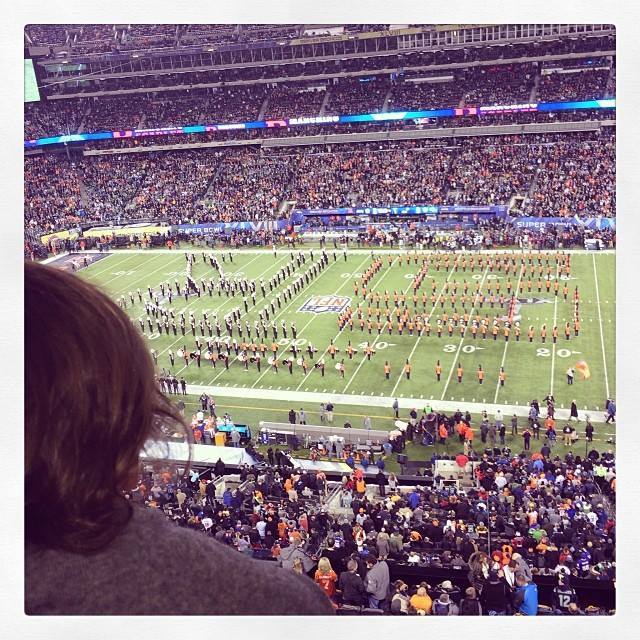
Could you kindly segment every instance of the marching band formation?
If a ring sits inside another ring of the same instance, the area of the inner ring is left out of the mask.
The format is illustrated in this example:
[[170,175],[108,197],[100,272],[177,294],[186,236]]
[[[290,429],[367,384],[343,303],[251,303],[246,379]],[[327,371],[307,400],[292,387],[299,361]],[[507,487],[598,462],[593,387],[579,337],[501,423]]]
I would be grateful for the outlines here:
[[[522,329],[517,315],[519,298],[529,298],[538,294],[551,295],[569,300],[570,254],[550,252],[488,255],[443,253],[421,254],[414,253],[394,257],[372,256],[372,261],[353,286],[354,302],[337,315],[338,332],[358,332],[374,337],[359,343],[363,357],[370,361],[376,354],[376,339],[385,333],[389,335],[464,337],[469,333],[473,340],[521,340]],[[303,348],[296,345],[298,330],[295,323],[277,319],[285,304],[289,303],[327,267],[330,258],[324,249],[315,257],[312,249],[309,254],[291,252],[289,261],[267,280],[260,278],[257,283],[244,277],[226,277],[223,266],[215,256],[202,253],[202,262],[217,272],[217,277],[196,281],[192,274],[197,258],[195,254],[186,254],[186,277],[182,288],[179,281],[161,283],[157,290],[147,287],[147,298],[139,291],[128,294],[129,304],[143,303],[146,314],[138,320],[140,331],[193,338],[193,345],[190,349],[185,341],[175,352],[171,349],[166,352],[172,368],[177,362],[202,367],[202,359],[212,367],[229,369],[236,360],[246,370],[253,366],[259,372],[266,366],[276,373],[283,367],[292,375],[296,369],[306,377],[312,369],[325,376],[325,355],[329,356],[340,376],[346,377],[346,360],[351,361],[358,352],[350,338],[344,351],[337,347],[332,339],[317,361],[318,348],[311,341]],[[542,344],[578,336],[580,331],[579,293],[577,285],[571,294],[574,308],[573,319],[560,326],[527,327],[525,335],[529,343],[539,339]],[[198,297],[205,295],[242,300],[221,318],[214,312],[202,311],[200,319],[192,311],[176,313],[171,306],[175,296]],[[373,280],[384,268],[391,269],[397,259],[399,266],[412,264],[418,269],[406,291],[377,291],[371,286]],[[440,289],[429,272],[448,272],[448,278]],[[412,363],[407,358],[401,373],[411,379]],[[391,366],[386,360],[382,369],[386,381],[390,379]],[[464,370],[459,362],[456,371],[458,382],[463,382]],[[483,384],[485,372],[480,364],[477,374],[478,383]],[[435,368],[435,379],[440,382],[442,370],[439,360]],[[252,309],[258,312],[253,322],[244,317]],[[501,367],[499,382],[503,387],[507,376]],[[278,341],[282,338],[295,342],[284,346]],[[128,307],[124,294],[119,300],[122,307]],[[292,277],[292,282],[277,292]],[[156,365],[158,354],[152,350]]]

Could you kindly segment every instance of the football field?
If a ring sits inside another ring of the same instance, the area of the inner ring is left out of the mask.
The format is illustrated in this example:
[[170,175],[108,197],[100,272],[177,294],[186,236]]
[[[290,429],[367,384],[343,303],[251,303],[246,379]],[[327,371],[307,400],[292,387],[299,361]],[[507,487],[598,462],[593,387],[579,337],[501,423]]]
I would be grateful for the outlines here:
[[[554,395],[557,409],[568,409],[572,399],[595,420],[601,421],[606,399],[615,397],[615,254],[606,252],[570,252],[570,273],[564,274],[553,253],[521,263],[522,252],[509,252],[511,269],[500,268],[505,252],[474,254],[455,254],[411,253],[395,251],[350,250],[346,255],[329,250],[329,263],[315,278],[270,313],[267,338],[228,335],[222,319],[231,310],[239,307],[241,324],[253,327],[260,311],[309,267],[310,258],[264,297],[257,287],[255,306],[249,297],[247,312],[241,295],[228,296],[223,292],[201,290],[201,295],[160,297],[161,308],[195,315],[196,331],[159,332],[154,317],[150,331],[144,302],[149,302],[147,287],[160,294],[160,283],[184,283],[187,263],[184,251],[117,251],[78,272],[117,299],[125,295],[126,309],[138,327],[142,319],[149,347],[157,352],[159,372],[163,369],[185,379],[191,392],[207,386],[220,394],[223,387],[239,404],[259,406],[258,399],[282,400],[284,406],[296,401],[345,401],[345,396],[353,396],[352,404],[389,407],[394,398],[450,410],[457,408],[477,413],[481,404],[525,408],[532,399]],[[205,311],[210,319],[215,314],[222,325],[221,343],[266,343],[268,350],[259,370],[231,350],[228,367],[202,357],[200,364],[176,356],[172,367],[168,352],[194,352],[196,337],[204,347],[217,336],[198,327]],[[205,253],[217,256],[227,279],[268,280],[291,261],[291,251],[248,250],[234,253],[232,263],[218,251]],[[197,250],[192,275],[195,281],[219,280],[219,274]],[[268,364],[273,342],[277,343],[277,360],[293,358],[292,372],[283,364],[276,370]],[[383,263],[372,275],[365,295],[354,287],[378,259]],[[471,331],[474,317],[487,321],[488,332]],[[406,310],[408,319],[399,333],[396,309]],[[350,306],[353,323],[339,325],[338,318]],[[577,366],[573,385],[567,384],[566,369]],[[271,333],[274,320],[279,330],[277,340]],[[552,327],[558,326],[557,342],[553,343]],[[411,367],[409,379],[403,367],[408,359]],[[335,366],[344,359],[344,376]],[[337,350],[333,359],[329,348],[332,340]],[[284,319],[288,330],[285,338],[280,327]],[[291,322],[298,328],[295,341],[291,332]],[[300,352],[292,358],[290,349],[294,344]],[[364,354],[368,344],[373,352],[369,360]],[[355,311],[360,303],[363,327]],[[325,361],[324,374],[314,363]],[[548,331],[545,342],[541,338],[543,324]],[[579,318],[579,332],[575,335],[576,310]],[[355,352],[350,359],[347,349],[350,342]],[[533,326],[534,338],[529,342],[528,329]],[[565,334],[566,322],[571,326],[568,340]],[[307,373],[298,362],[305,357]],[[494,318],[497,322],[495,340],[492,329]],[[314,261],[319,259],[319,250],[314,248]],[[502,367],[505,385],[498,379]],[[385,376],[385,362],[391,371]]]

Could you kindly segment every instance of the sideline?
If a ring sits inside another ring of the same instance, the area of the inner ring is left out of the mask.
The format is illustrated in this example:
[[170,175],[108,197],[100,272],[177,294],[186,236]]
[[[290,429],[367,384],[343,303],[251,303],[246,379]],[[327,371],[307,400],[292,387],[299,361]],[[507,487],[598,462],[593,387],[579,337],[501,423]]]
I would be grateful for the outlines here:
[[[117,249],[103,252],[93,249],[89,249],[82,251],[61,253],[42,262],[44,263],[68,255],[75,254],[79,255],[100,253],[108,255],[132,253],[148,254],[159,253],[170,254],[187,253],[204,253],[208,254],[229,253],[242,253],[273,254],[273,249],[235,248],[212,249],[208,247],[196,247],[186,244],[182,247],[175,249]],[[429,254],[481,254],[520,254],[525,252],[518,248],[502,249],[489,248],[461,250],[443,249],[414,249],[409,247],[401,249],[394,248],[364,247],[360,248],[354,247],[348,247],[347,253],[363,253],[400,254],[404,255],[408,253]],[[595,254],[607,254],[612,255],[616,253],[616,249],[606,249],[595,252],[584,249],[547,249],[543,253],[591,254],[595,260]],[[294,247],[278,247],[275,251],[279,253],[322,251],[318,246],[307,248],[304,244]],[[324,247],[328,254],[334,251],[333,247]],[[537,255],[543,251],[533,249],[532,254]],[[335,251],[342,252],[343,248],[339,245]]]
[[[248,398],[274,400],[290,403],[295,402],[325,403],[330,400],[333,404],[344,405],[352,405],[391,408],[393,399],[385,396],[368,395],[310,392],[242,387],[188,385],[189,395],[199,395],[203,394],[223,396],[247,399]],[[509,415],[515,414],[519,417],[528,417],[529,411],[529,405],[492,404],[486,403],[461,402],[400,397],[398,401],[399,407],[405,409],[420,409],[429,406],[436,410],[441,410],[446,412],[463,411],[467,410],[471,413],[482,413],[485,409],[491,417],[500,409],[506,422]],[[584,422],[588,414],[595,422],[603,422],[605,412],[600,409],[579,410],[579,419]],[[571,410],[556,408],[555,415],[557,420],[569,420]]]
[[[251,406],[235,405],[224,402],[217,405],[218,408],[229,409],[251,410],[282,413],[289,414],[289,409],[285,408]],[[347,412],[334,411],[334,416],[340,416],[361,418],[368,417],[372,419],[395,421],[395,419],[391,412],[387,415],[351,413]],[[184,402],[188,406],[195,406],[201,409],[201,403],[197,400]],[[616,433],[604,433],[601,435],[615,437]],[[594,437],[593,439],[599,441],[606,442],[606,440]]]
[[607,398],[610,398],[610,391],[608,379],[608,375],[605,349],[603,332],[601,307],[600,302],[598,279],[595,257],[593,255],[593,264],[595,283],[596,296],[600,333],[600,337],[602,352],[604,371],[605,383]]

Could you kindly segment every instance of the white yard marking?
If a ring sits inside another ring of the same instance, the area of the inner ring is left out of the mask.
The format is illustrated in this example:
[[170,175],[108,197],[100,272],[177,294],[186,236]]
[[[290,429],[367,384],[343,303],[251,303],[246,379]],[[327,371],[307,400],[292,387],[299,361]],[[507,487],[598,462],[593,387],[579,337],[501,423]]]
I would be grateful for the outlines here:
[[[194,336],[189,336],[189,338],[186,336],[180,336],[166,348],[158,354],[159,356],[165,353],[174,346],[180,342],[185,342],[186,340],[194,338]],[[225,299],[217,309],[217,313],[220,313],[227,305],[231,303],[239,305],[239,301],[234,297],[230,297]],[[202,299],[195,296],[194,300],[180,309],[180,311],[185,311],[198,301]],[[281,259],[276,264],[271,267],[277,272]],[[210,384],[214,381],[212,380]]]
[[[455,357],[453,360],[446,383],[441,396],[442,401],[445,397],[446,392],[457,363],[459,356],[466,334],[466,328],[465,332],[460,340]],[[489,268],[487,265],[484,272],[483,277],[480,283],[480,288],[478,293],[474,297],[473,305],[470,312],[469,317],[472,318],[479,296],[482,292],[482,288],[488,272]]]
[[[554,379],[555,367],[556,345],[552,340],[552,354],[551,367],[550,390],[550,395],[553,395]],[[554,313],[552,330],[553,332],[553,326],[556,326],[557,320],[557,307],[558,297],[554,295]],[[557,262],[556,267],[556,278],[558,277],[559,265]]]
[[[99,276],[112,270],[112,268],[119,266],[128,260],[136,256],[133,255],[125,256],[118,256],[117,259],[113,260],[116,256],[114,253],[110,253],[105,257],[94,263],[89,265],[85,273],[88,279],[93,280],[95,276]],[[92,268],[93,267],[103,266],[106,268],[102,269]]]
[[[309,295],[309,291],[305,291],[307,287],[303,287],[297,295],[280,311],[273,317],[274,320],[279,317],[292,305],[297,303],[299,298],[304,294]],[[317,280],[313,281],[308,287],[320,282],[320,281],[334,265],[338,264],[337,261],[328,265]],[[313,316],[302,328],[298,330],[298,335],[301,335],[303,331],[307,328],[316,317],[314,313]],[[267,371],[265,370],[263,374],[259,376],[252,386],[255,386],[261,379]],[[299,386],[303,386],[301,382]],[[309,373],[312,372],[310,368]]]
[[[116,296],[119,294],[123,294],[129,291],[135,292],[133,291],[139,287],[135,286],[145,281],[144,285],[145,287],[149,285],[149,277],[155,273],[167,267],[167,263],[163,261],[163,264],[159,267],[150,272],[144,274],[139,278],[128,283],[127,287],[112,293],[112,295]],[[148,260],[143,264],[147,265],[152,260]],[[148,298],[148,293],[146,292]],[[166,280],[162,280],[163,282]]]
[[[455,271],[455,261],[445,281],[438,294],[438,298],[443,294],[446,285]],[[394,396],[404,374],[401,364],[401,370],[395,385],[392,391],[391,395]],[[418,336],[410,353],[408,358],[410,362],[417,348],[422,336]],[[430,320],[432,316],[436,309],[436,306],[433,306],[431,311],[427,317],[425,324]]]
[[[87,277],[89,277],[90,281],[102,287],[107,287],[112,282],[127,276],[124,274],[113,275],[113,277],[97,282],[95,276],[99,278],[104,274],[109,273],[115,274],[117,272],[111,271],[114,269],[120,269],[128,259],[135,258],[137,256],[129,256],[129,257],[112,264],[108,268],[98,272],[87,273]],[[141,263],[137,263],[140,267],[144,267],[159,256],[154,257],[149,257],[149,259]],[[117,291],[110,291],[109,293],[112,297],[122,292],[119,290]],[[143,278],[139,278],[133,281],[134,283]],[[138,271],[137,267],[133,272]],[[122,270],[127,272],[127,269]]]
[[[350,247],[348,251],[350,255],[357,255],[365,253],[369,255],[373,254],[394,255],[398,254],[407,255],[407,248],[399,249],[395,249],[387,247],[383,248],[374,248],[368,247],[364,248]],[[180,249],[172,252],[165,249],[117,249],[115,252],[123,254],[169,254],[180,252]],[[234,254],[238,256],[261,254],[268,254],[273,255],[273,249],[257,249],[252,248],[239,250]],[[312,250],[317,253],[322,250],[317,248],[307,249],[299,246],[294,248],[278,249],[278,254],[282,254],[290,252],[291,250],[298,251],[308,254]],[[425,255],[442,254],[442,249],[424,249],[414,251],[419,255]],[[585,249],[565,249],[563,253],[574,255],[585,255]],[[514,249],[492,249],[489,253],[496,254],[514,254]],[[600,250],[599,255],[615,255],[615,249]],[[223,253],[228,254],[228,250],[207,250],[207,252],[217,256]],[[91,254],[100,252],[96,250],[88,250],[83,253]],[[69,252],[61,254],[66,256]]]
[[[512,339],[510,335],[510,340],[505,342],[504,350],[502,359],[500,367],[503,368],[506,360],[507,351],[509,344]],[[519,291],[520,284],[522,280],[524,273],[525,267],[521,265],[521,268],[518,283],[516,284],[515,291]],[[498,397],[500,386],[500,381],[498,378],[494,399],[494,403],[496,403]]]
[[607,365],[603,333],[602,320],[602,316],[600,306],[600,302],[598,280],[595,256],[593,253],[592,255],[595,283],[599,325],[600,329],[600,336],[604,369],[605,385],[607,398],[610,398],[610,391],[609,387]]
[[[343,390],[343,393],[345,393],[358,373],[360,369],[366,360],[365,354],[363,353],[360,363],[350,378]],[[381,278],[377,281],[376,286],[378,287],[384,279],[390,272],[398,258],[395,258],[392,263],[390,268],[387,269],[383,274]],[[375,349],[376,343],[378,339],[382,337],[382,334],[376,334],[373,341],[371,345],[372,349]],[[411,288],[412,284],[411,282],[408,287],[404,291],[404,295]]]
[[[298,391],[307,380],[314,368],[310,368],[308,373],[303,377],[303,379],[296,389]],[[360,272],[363,266],[370,257],[369,253],[366,258],[360,263],[355,271]],[[347,278],[344,283],[340,286],[336,292],[337,293],[345,286],[351,282]],[[324,358],[328,351],[328,344],[326,348],[318,360],[318,361]],[[311,322],[316,318],[314,316],[305,326],[303,330],[307,328]],[[333,339],[334,343],[337,338],[338,338],[342,331],[340,330]],[[302,330],[299,332],[302,333]]]

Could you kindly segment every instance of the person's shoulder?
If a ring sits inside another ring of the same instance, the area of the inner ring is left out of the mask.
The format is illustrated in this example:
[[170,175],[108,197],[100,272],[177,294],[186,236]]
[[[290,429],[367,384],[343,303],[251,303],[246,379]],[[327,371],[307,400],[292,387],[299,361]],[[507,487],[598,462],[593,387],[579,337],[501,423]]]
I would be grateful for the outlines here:
[[[188,573],[195,582],[208,585],[211,598],[196,598],[190,602],[168,599],[164,613],[257,614],[320,614],[333,612],[323,606],[322,593],[294,574],[280,569],[270,562],[254,560],[198,532],[173,526],[161,514],[137,507],[126,533],[118,545],[119,559],[123,572],[128,556],[131,568],[126,571],[135,582],[147,585],[150,591],[162,592],[164,587]],[[154,612],[156,603],[148,600],[149,611]],[[252,593],[252,597],[247,600],[246,593]]]

